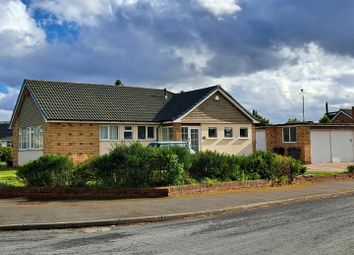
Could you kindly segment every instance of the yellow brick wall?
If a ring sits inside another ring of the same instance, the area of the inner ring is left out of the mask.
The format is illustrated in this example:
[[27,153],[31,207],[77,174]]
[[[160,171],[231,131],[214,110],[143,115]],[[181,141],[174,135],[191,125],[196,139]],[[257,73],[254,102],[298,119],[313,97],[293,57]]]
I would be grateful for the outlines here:
[[99,155],[99,124],[90,124],[68,123],[44,123],[44,154],[52,153],[62,155],[66,155],[70,157],[76,165],[78,163],[84,162],[95,156]]

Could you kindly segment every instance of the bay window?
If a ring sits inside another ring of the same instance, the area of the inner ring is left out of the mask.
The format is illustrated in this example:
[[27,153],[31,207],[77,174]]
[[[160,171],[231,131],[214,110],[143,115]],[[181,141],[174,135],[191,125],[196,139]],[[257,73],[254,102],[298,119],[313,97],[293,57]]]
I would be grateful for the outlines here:
[[43,127],[41,126],[35,126],[33,127],[23,127],[19,129],[19,145],[20,149],[24,150],[33,149],[42,149],[43,147]]

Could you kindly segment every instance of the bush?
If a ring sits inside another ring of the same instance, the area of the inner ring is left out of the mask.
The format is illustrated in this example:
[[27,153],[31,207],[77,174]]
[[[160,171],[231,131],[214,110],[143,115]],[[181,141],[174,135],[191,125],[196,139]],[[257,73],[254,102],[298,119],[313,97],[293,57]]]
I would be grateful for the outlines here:
[[5,162],[7,162],[7,165],[12,165],[13,159],[12,153],[13,149],[12,147],[0,147],[0,161]]
[[129,146],[124,144],[117,145],[111,152],[105,155],[97,157],[92,161],[89,167],[92,171],[96,183],[101,186],[112,187],[148,187],[174,185],[180,185],[188,182],[189,179],[184,169],[184,164],[188,165],[190,161],[189,156],[186,152],[176,148],[161,148],[157,149],[145,147],[139,143],[134,143]]
[[205,178],[214,180],[216,179],[220,181],[259,179],[273,179],[277,180],[286,177],[290,182],[296,176],[304,173],[306,169],[301,162],[292,158],[282,156],[269,152],[263,152],[259,151],[249,156],[238,156],[222,154],[210,151],[195,153],[190,171],[191,176],[202,182]]
[[353,174],[354,172],[354,165],[348,165],[347,168],[348,173],[349,173]]
[[28,186],[43,187],[57,187],[70,186],[72,181],[73,163],[68,157],[50,154],[42,156],[38,159],[30,162],[20,167],[17,172],[17,176],[25,181]]

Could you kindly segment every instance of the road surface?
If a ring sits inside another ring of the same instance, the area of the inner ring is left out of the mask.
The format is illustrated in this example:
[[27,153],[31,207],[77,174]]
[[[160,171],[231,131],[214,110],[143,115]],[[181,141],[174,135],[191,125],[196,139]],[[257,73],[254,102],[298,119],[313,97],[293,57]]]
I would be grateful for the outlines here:
[[354,195],[344,197],[297,203],[267,208],[263,208],[235,214],[203,219],[196,219],[187,221],[117,227],[40,231],[8,232],[0,232],[0,254],[177,254],[181,255],[186,254],[354,254]]

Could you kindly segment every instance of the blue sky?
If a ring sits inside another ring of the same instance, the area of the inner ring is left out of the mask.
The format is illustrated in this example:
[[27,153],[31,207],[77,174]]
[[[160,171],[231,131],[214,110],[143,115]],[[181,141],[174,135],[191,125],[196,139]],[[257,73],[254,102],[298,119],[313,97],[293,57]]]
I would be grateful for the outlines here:
[[301,118],[302,109],[300,90],[305,89],[306,107],[306,119],[316,121],[323,115],[325,102],[329,102],[330,110],[353,106],[354,85],[354,35],[351,31],[354,25],[354,1],[348,0],[221,0],[217,1],[209,0],[89,0],[1,0],[0,15],[0,120],[9,120],[23,79],[61,80],[113,84],[116,79],[121,79],[126,85],[167,88],[175,92],[220,84],[249,110],[256,109],[275,123],[284,122],[289,118]]

